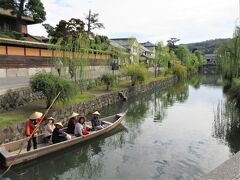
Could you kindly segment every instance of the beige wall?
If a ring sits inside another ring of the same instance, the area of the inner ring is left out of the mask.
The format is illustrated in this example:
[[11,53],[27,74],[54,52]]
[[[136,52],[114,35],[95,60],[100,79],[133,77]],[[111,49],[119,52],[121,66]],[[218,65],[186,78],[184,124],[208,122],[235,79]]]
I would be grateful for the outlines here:
[[[37,56],[48,57],[52,57],[53,55],[56,57],[72,57],[74,53],[70,52],[64,52],[63,54],[63,51],[53,51],[48,49],[34,48],[29,48],[9,46],[7,44],[6,46],[2,45],[0,45],[0,55],[4,55],[27,56]],[[75,56],[85,58],[101,60],[106,59],[110,59],[112,58],[111,55],[105,54],[83,54],[77,53],[79,54],[75,54]],[[6,51],[6,47],[7,45],[7,54]]]
[[24,56],[25,55],[24,50],[24,48],[18,47],[13,47],[9,46],[7,47],[8,51],[8,55],[23,55]]
[[0,46],[0,53],[1,55],[5,55],[6,53],[6,46]]
[[40,56],[40,50],[39,49],[31,48],[26,48],[26,56]]
[[52,50],[45,49],[41,49],[41,56],[46,57],[52,57]]

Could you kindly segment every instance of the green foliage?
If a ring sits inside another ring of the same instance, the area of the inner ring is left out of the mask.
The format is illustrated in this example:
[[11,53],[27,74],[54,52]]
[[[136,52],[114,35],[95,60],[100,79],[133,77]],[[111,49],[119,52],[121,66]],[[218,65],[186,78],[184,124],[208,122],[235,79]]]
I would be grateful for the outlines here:
[[73,83],[65,79],[66,78],[56,76],[50,73],[43,72],[35,75],[31,78],[30,83],[31,87],[33,92],[39,92],[43,94],[46,98],[46,103],[47,107],[49,107],[52,101],[56,96],[60,91],[61,93],[58,99],[56,100],[60,101],[65,102],[72,98],[76,93],[77,92],[76,88]]
[[90,48],[96,50],[101,50],[105,51],[109,50],[110,44],[110,42],[107,36],[96,35],[93,40],[90,40]]
[[188,81],[190,85],[192,85],[195,89],[199,89],[201,84],[202,84],[203,78],[201,75],[197,75],[190,77],[189,81]]
[[176,43],[181,40],[176,38],[171,38],[171,39],[167,41],[167,46],[168,46],[170,51],[173,51],[177,48]]
[[67,42],[69,38],[78,38],[80,33],[83,33],[84,31],[85,24],[82,20],[73,18],[72,17],[69,21],[61,20],[59,22],[56,26],[57,27],[54,27],[48,24],[43,24],[48,34],[48,37],[50,37],[52,42],[53,43],[57,43],[60,38],[63,38],[62,43],[63,43]]
[[227,43],[223,44],[218,48],[217,53],[218,53],[219,69],[222,75],[224,80],[226,80],[230,81],[230,85],[233,80],[233,79],[238,78],[240,77],[240,28],[238,27],[237,27],[234,34],[233,38]]
[[136,83],[142,83],[146,81],[148,77],[148,72],[146,68],[137,64],[133,64],[128,66],[124,69],[126,75],[131,77],[132,85],[133,86],[135,86]]
[[113,86],[116,81],[116,75],[115,75],[112,73],[105,73],[107,74],[103,74],[101,78],[101,80],[106,86],[106,87],[107,92],[110,88],[110,86]]
[[166,46],[164,46],[162,42],[158,42],[156,45],[156,50],[154,63],[156,64],[154,64],[155,70],[155,75],[157,74],[156,71],[157,71],[157,67],[160,67],[166,71],[167,71],[168,67],[168,65],[171,61],[171,56],[169,52],[169,48]]
[[173,66],[173,74],[177,76],[178,78],[182,80],[187,78],[187,68],[184,66],[178,63],[175,63]]
[[27,11],[27,15],[29,15],[33,17],[36,22],[40,23],[46,20],[46,13],[44,9],[43,2],[42,4],[41,0],[28,0],[28,2],[25,7],[27,9],[24,11]]
[[191,62],[191,55],[188,49],[187,48],[187,47],[180,45],[182,46],[178,46],[175,50],[176,51],[174,51],[177,57],[181,62],[181,64],[187,67],[190,67],[192,65]]
[[4,38],[8,38],[20,40],[24,40],[24,36],[23,33],[15,31],[10,31],[12,32],[0,32],[0,37]]

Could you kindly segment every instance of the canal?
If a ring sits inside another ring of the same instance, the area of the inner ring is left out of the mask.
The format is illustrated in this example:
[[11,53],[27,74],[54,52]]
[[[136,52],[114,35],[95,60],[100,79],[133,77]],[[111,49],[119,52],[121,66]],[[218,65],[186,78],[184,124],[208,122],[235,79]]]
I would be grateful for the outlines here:
[[208,77],[197,76],[184,83],[178,83],[164,90],[155,90],[130,99],[126,102],[112,105],[100,111],[105,116],[129,109],[124,122],[118,127],[110,133],[84,144],[77,145],[73,147],[40,159],[36,161],[13,168],[6,176],[7,179],[27,179],[31,180],[64,179],[170,179],[199,179],[204,175],[229,158],[240,149],[240,127],[238,123],[238,113],[229,103],[223,93],[218,76],[206,76]]

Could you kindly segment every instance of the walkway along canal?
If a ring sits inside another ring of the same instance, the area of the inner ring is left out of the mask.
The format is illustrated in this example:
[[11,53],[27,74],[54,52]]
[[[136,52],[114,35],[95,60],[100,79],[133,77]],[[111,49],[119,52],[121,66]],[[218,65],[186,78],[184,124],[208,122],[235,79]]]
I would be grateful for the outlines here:
[[237,123],[239,118],[234,108],[228,104],[227,100],[224,96],[217,76],[211,76],[205,77],[197,76],[184,83],[178,83],[165,90],[160,90],[156,89],[150,92],[130,98],[127,102],[116,103],[101,110],[102,116],[110,115],[127,109],[129,110],[125,120],[120,126],[113,131],[103,136],[83,144],[77,145],[73,147],[24,165],[14,167],[6,176],[11,179],[41,179],[75,179],[84,178],[117,179],[199,179],[213,169],[230,157],[240,149],[240,142],[239,140],[240,128]]

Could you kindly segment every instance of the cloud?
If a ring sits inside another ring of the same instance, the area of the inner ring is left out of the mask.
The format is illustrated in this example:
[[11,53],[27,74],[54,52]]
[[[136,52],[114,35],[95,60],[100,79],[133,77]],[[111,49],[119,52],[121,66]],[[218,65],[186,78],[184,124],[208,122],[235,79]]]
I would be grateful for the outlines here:
[[[150,40],[154,42],[162,40],[165,41],[172,37],[177,37],[181,39],[181,43],[192,42],[216,38],[231,37],[236,21],[238,14],[238,0],[202,0],[200,1],[184,0],[131,0],[54,0],[41,0],[44,4],[47,14],[47,23],[54,25],[58,23],[62,18],[67,20],[73,17],[83,19],[88,12],[89,9],[100,14],[100,21],[104,23],[106,29],[97,31],[98,34],[104,34],[111,37],[121,37],[134,36],[138,37],[140,41]],[[31,34],[40,35],[42,34],[46,36],[45,30],[39,25],[29,26],[29,30]]]

